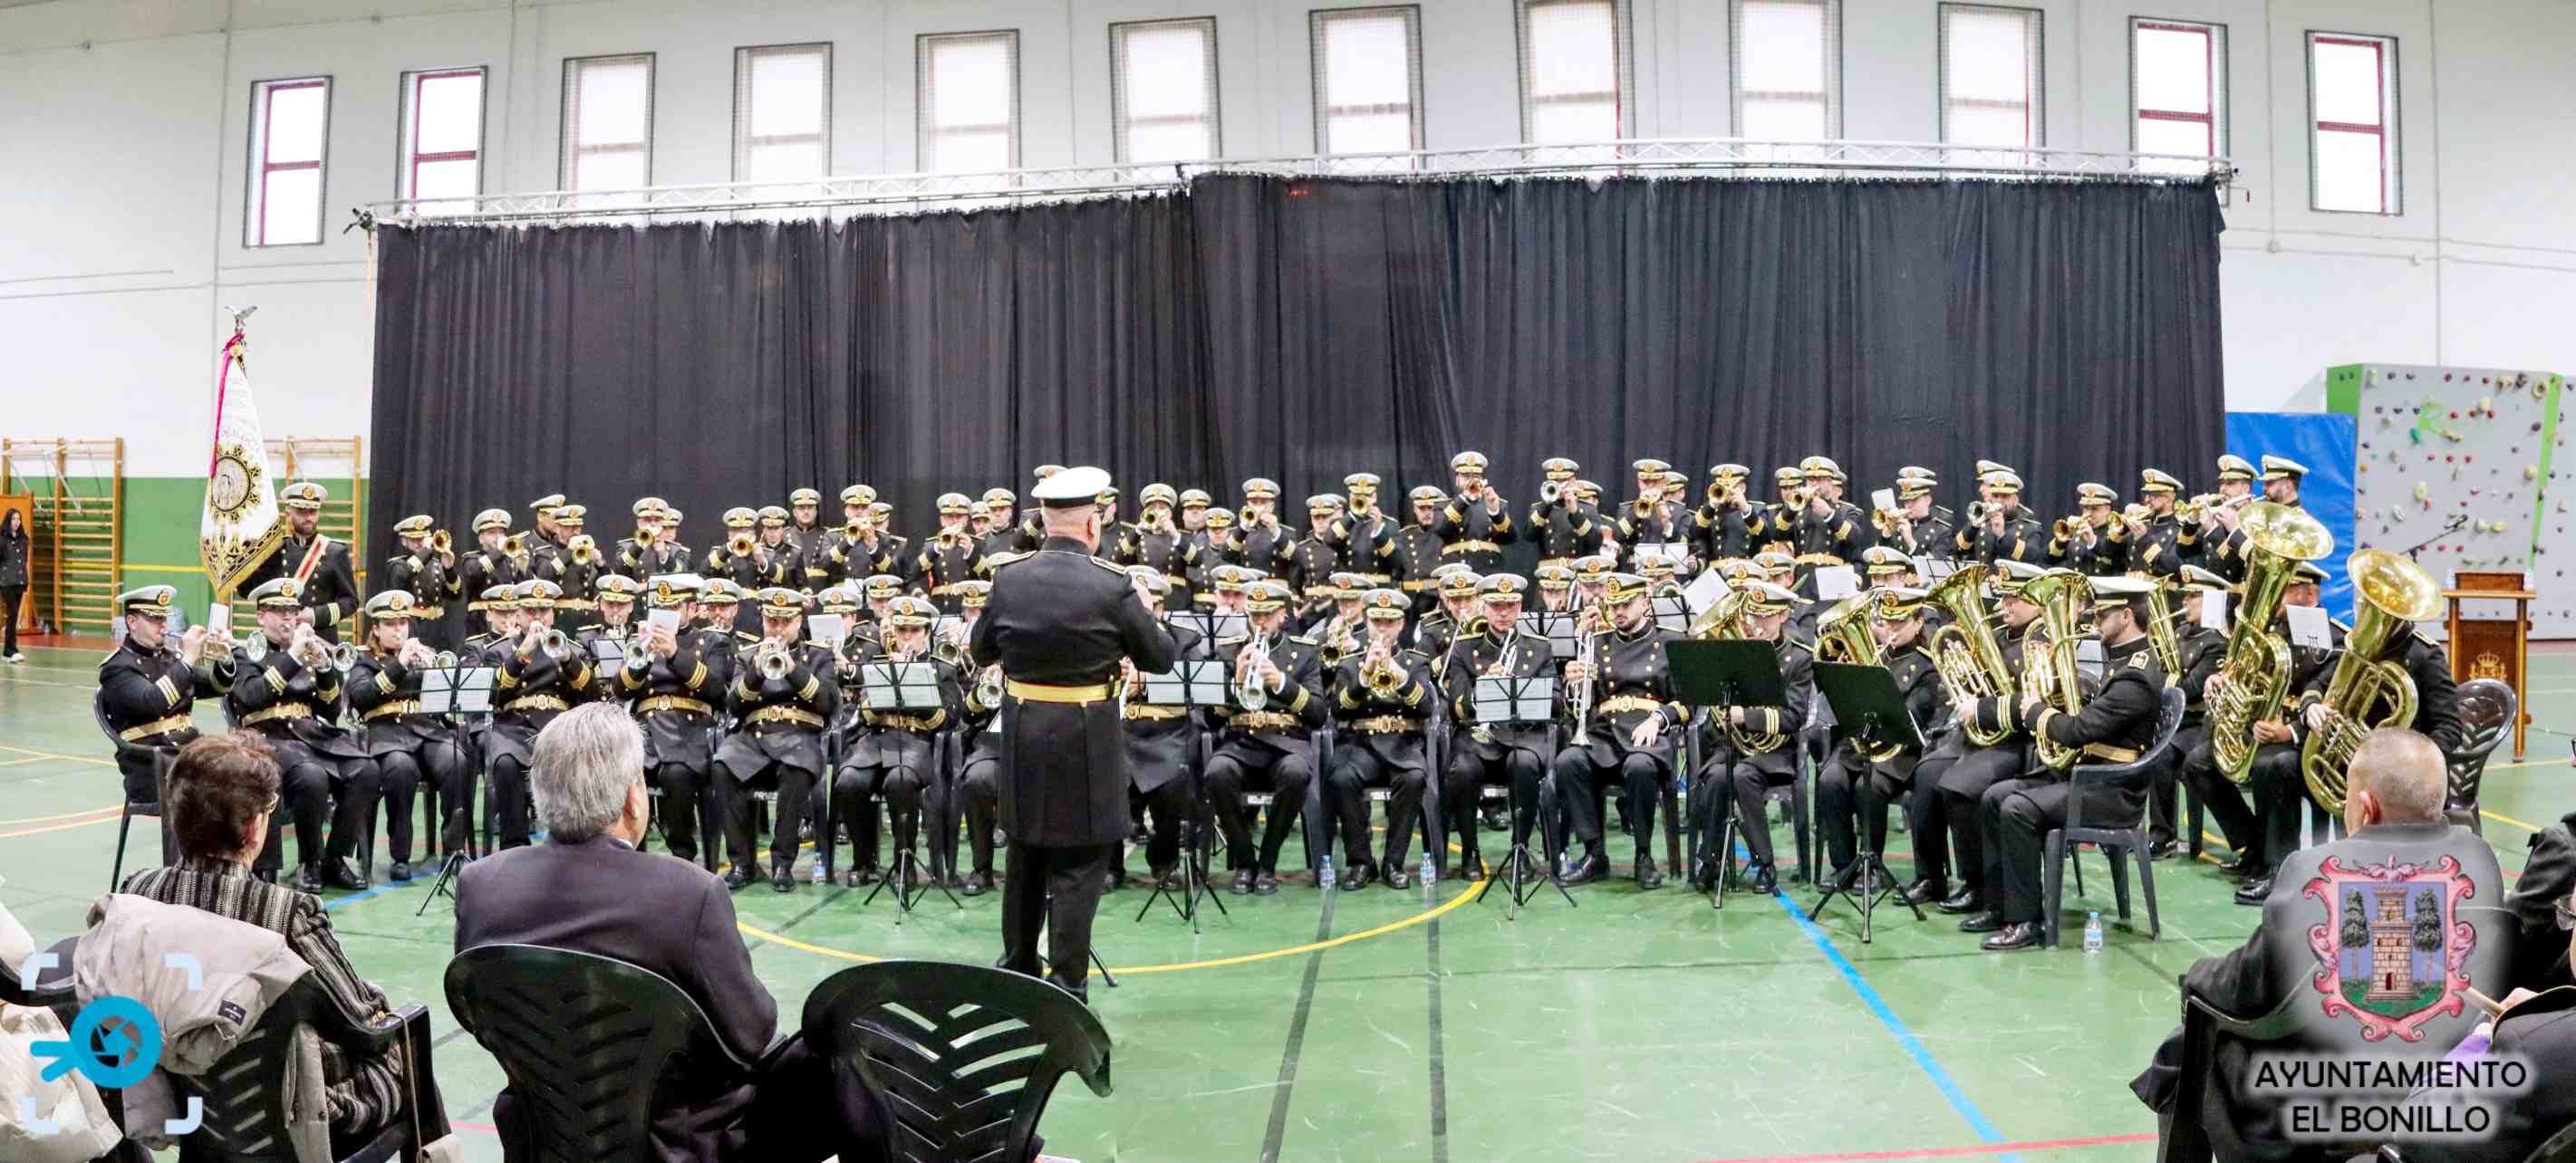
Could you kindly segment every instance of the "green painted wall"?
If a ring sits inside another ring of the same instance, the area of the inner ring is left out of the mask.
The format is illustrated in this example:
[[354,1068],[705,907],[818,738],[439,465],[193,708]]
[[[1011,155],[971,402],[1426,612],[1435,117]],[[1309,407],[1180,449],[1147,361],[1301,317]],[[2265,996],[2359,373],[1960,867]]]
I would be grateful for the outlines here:
[[[192,623],[201,621],[213,595],[198,557],[197,541],[203,509],[205,481],[202,477],[131,477],[126,480],[123,524],[123,570],[119,590],[155,583],[175,585]],[[352,483],[345,479],[316,478],[335,499],[350,496]],[[361,588],[368,582],[364,572],[376,566],[372,549],[353,565],[361,571]],[[74,627],[85,632],[103,631],[104,627]]]

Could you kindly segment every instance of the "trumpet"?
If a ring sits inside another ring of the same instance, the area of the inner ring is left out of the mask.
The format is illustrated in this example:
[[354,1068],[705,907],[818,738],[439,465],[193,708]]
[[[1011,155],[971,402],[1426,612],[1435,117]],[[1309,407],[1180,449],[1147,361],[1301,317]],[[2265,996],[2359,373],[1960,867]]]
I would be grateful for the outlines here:
[[651,527],[639,527],[634,538],[635,543],[639,549],[650,549],[654,544],[659,536],[659,531]]
[[459,660],[457,655],[451,651],[438,651],[431,661],[435,669],[452,669],[456,667]]
[[1372,636],[1360,668],[1360,678],[1371,690],[1381,695],[1391,694],[1403,685],[1405,674],[1403,669],[1396,664],[1387,641]]
[[525,547],[523,539],[517,534],[508,534],[502,540],[499,547],[499,552],[506,557],[517,558],[525,556]]
[[2076,532],[2091,529],[2091,524],[2080,512],[2058,520],[2053,524],[2052,531],[2056,540],[2069,541]]
[[[777,681],[785,679],[793,670],[795,662],[784,643],[776,639],[765,639],[755,653],[755,668],[765,681]],[[889,660],[896,662],[908,661],[902,654],[889,654]]]
[[1237,521],[1238,528],[1247,530],[1257,523],[1258,515],[1254,507],[1247,505],[1238,510]]
[[726,547],[729,554],[735,557],[751,557],[756,546],[756,539],[749,532],[737,535],[729,540]]
[[1896,510],[1880,509],[1872,509],[1871,518],[1874,527],[1885,537],[1896,537],[1896,522],[1901,515]]
[[1552,479],[1544,482],[1539,491],[1539,500],[1542,505],[1554,505],[1559,503],[1563,490],[1562,485],[1557,481]]
[[566,660],[572,654],[575,644],[562,630],[550,626],[541,640],[541,645],[545,652],[558,661]]
[[1259,667],[1251,661],[1267,657],[1272,649],[1271,640],[1256,634],[1246,644],[1243,655],[1238,657],[1238,675],[1234,688],[1235,700],[1241,709],[1248,712],[1259,712],[1267,706],[1269,691],[1260,676]]
[[866,532],[866,524],[864,520],[858,519],[850,519],[842,528],[843,537],[850,541],[858,541],[864,539]]
[[1980,499],[1969,503],[1965,512],[1966,523],[1971,526],[1981,526],[1990,507],[1987,501]]
[[354,666],[357,656],[355,648],[347,642],[331,643],[326,652],[326,656],[333,669],[345,673]]
[[587,566],[595,563],[601,558],[595,539],[586,534],[576,536],[569,541],[567,549],[570,560],[576,565]]
[[999,708],[1004,692],[1004,678],[998,664],[987,667],[980,673],[974,695],[975,701],[979,706],[987,708]]
[[453,548],[452,536],[448,530],[440,529],[432,533],[429,541],[429,545],[432,552],[437,555],[444,556],[450,554]]

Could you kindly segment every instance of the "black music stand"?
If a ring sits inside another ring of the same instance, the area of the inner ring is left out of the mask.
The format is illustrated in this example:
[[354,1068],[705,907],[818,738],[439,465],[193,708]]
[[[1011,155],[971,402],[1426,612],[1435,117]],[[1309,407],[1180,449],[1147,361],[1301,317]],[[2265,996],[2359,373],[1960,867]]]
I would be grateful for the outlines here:
[[1693,615],[1683,594],[1666,594],[1652,597],[1649,602],[1653,620],[1658,627],[1678,633],[1687,633]]
[[[1554,724],[1556,717],[1555,699],[1557,679],[1552,675],[1524,677],[1488,675],[1476,677],[1468,703],[1468,713],[1479,729],[1505,724]],[[1518,910],[1536,895],[1539,882],[1554,886],[1570,907],[1580,907],[1549,866],[1540,863],[1529,849],[1525,835],[1516,838],[1506,856],[1498,879],[1503,880],[1511,901],[1506,920],[1516,919]],[[1555,830],[1542,803],[1540,830],[1553,858],[1556,850]],[[1518,782],[1507,780],[1508,805],[1513,828],[1518,831]]]
[[[1207,884],[1208,858],[1205,842],[1205,803],[1200,779],[1206,756],[1197,754],[1200,734],[1192,723],[1193,760],[1182,776],[1188,781],[1191,809],[1182,826],[1182,887],[1176,899],[1172,887],[1159,880],[1133,920],[1139,923],[1158,900],[1168,901],[1195,934],[1199,932],[1198,905],[1202,897],[1226,913],[1222,900]],[[1231,705],[1231,695],[1226,662],[1222,660],[1179,660],[1171,672],[1141,675],[1147,705],[1215,708]]]
[[[1883,667],[1833,663],[1815,663],[1814,678],[1818,693],[1832,706],[1846,738],[1857,749],[1864,744],[1894,744],[1919,752],[1925,745],[1890,671]],[[1807,917],[1813,922],[1836,895],[1847,895],[1858,905],[1862,920],[1861,940],[1866,944],[1872,940],[1874,907],[1881,897],[1897,892],[1898,881],[1883,863],[1882,854],[1868,844],[1869,828],[1859,828],[1860,846],[1852,872],[1860,888],[1830,883]],[[1874,802],[1867,781],[1870,774],[1864,770],[1862,786],[1856,790],[1863,812],[1884,812],[1886,805]],[[1919,922],[1925,918],[1918,904],[1900,897]]]
[[1549,641],[1552,660],[1562,662],[1573,658],[1578,648],[1581,637],[1581,626],[1585,616],[1583,611],[1568,610],[1564,611],[1539,611],[1529,616],[1536,619],[1535,630]]
[[[462,719],[493,714],[492,695],[496,672],[493,668],[465,666],[462,661],[455,667],[422,671],[421,713],[449,715]],[[443,895],[454,901],[450,882],[467,858],[463,850],[444,855],[441,870],[414,916],[422,916],[431,902]],[[469,779],[463,805],[442,805],[439,835],[443,844],[446,834],[446,817],[460,810],[465,812],[465,827],[471,839],[474,800],[473,781]],[[468,762],[479,768],[479,753],[467,757]],[[462,723],[454,723],[455,730],[464,735]]]
[[[1688,706],[1707,708],[1712,715],[1722,715],[1731,707],[1786,709],[1788,689],[1778,669],[1774,642],[1760,639],[1694,639],[1667,643],[1664,648],[1676,699]],[[1722,908],[1724,884],[1733,855],[1724,849],[1726,830],[1723,825],[1703,841],[1711,846],[1710,859],[1718,862],[1719,871],[1712,881],[1712,908]],[[1712,786],[1709,794],[1725,796],[1725,790]]]
[[[885,712],[939,711],[945,707],[935,666],[927,662],[872,661],[860,664],[862,710]],[[888,885],[895,887],[899,926],[931,888],[936,888],[962,911],[963,904],[939,877],[930,877],[926,887],[921,882],[918,857],[910,844],[897,851],[887,876],[871,889],[861,906],[867,908]],[[830,839],[828,829],[823,839],[828,850]]]

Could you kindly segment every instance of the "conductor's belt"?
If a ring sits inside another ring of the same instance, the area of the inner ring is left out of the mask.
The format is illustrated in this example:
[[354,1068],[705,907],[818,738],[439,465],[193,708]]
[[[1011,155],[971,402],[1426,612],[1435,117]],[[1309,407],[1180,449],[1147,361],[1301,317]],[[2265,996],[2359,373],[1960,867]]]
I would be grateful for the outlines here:
[[372,722],[381,719],[420,712],[421,706],[419,700],[399,700],[381,704],[362,713],[362,720]]
[[2141,752],[2136,749],[2100,743],[2085,744],[2082,750],[2083,754],[2121,765],[2134,764],[2140,759]]
[[753,712],[743,718],[744,725],[749,726],[767,722],[781,722],[797,724],[819,729],[825,726],[826,722],[821,716],[797,707],[785,706],[767,706]]
[[168,717],[119,731],[119,739],[129,742],[193,727],[193,720],[185,715]]
[[1182,718],[1188,713],[1188,707],[1144,704],[1130,704],[1126,707],[1125,716],[1131,720],[1164,721]]
[[1413,593],[1429,592],[1435,590],[1439,584],[1439,579],[1413,579],[1400,582],[1403,591]]
[[245,715],[240,720],[241,726],[248,727],[274,721],[310,718],[314,713],[311,707],[302,703],[285,703]]
[[1834,554],[1818,552],[1798,554],[1795,559],[1796,564],[1819,566],[1838,566],[1847,564],[1843,558]]
[[1266,711],[1236,713],[1229,721],[1230,726],[1247,732],[1268,729],[1291,730],[1302,726],[1296,716],[1287,713]]
[[562,711],[569,709],[569,704],[563,698],[550,694],[532,694],[509,701],[500,709],[504,712],[527,712],[547,710]]
[[680,696],[660,695],[646,698],[636,704],[636,713],[649,713],[655,711],[672,711],[713,717],[713,709],[710,704],[700,700]]
[[1462,540],[1442,545],[1440,552],[1443,557],[1475,552],[1501,552],[1501,546],[1494,542],[1482,540]]
[[1419,732],[1423,726],[1422,720],[1402,715],[1390,714],[1359,719],[1349,724],[1352,730],[1365,734],[1407,734]]
[[1110,685],[1105,683],[1079,686],[1050,685],[1008,679],[1005,690],[1011,697],[1027,702],[1083,704],[1108,700],[1114,696]]
[[1652,713],[1660,711],[1664,703],[1651,697],[1630,695],[1613,697],[1603,700],[1598,707],[1599,714],[1614,715],[1631,711],[1638,711]]

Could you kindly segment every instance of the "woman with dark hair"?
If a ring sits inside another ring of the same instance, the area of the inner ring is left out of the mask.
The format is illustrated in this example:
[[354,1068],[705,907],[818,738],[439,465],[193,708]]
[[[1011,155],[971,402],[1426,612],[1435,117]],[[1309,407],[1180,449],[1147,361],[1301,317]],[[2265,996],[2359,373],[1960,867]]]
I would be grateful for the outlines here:
[[[309,966],[326,995],[355,1023],[376,1023],[389,1015],[384,992],[359,977],[336,939],[319,897],[255,879],[250,868],[268,841],[270,816],[280,807],[280,769],[262,736],[244,732],[203,736],[181,748],[168,778],[163,807],[165,824],[175,836],[180,859],[175,867],[144,870],[129,876],[119,891],[170,904],[183,905],[277,932]],[[407,1088],[392,1056],[354,1054],[324,1039],[320,1046],[330,1124],[339,1136],[354,1136],[381,1128],[399,1113]]]
[[24,657],[17,644],[18,609],[29,584],[31,563],[31,544],[21,511],[10,509],[0,516],[0,655],[10,664],[21,663]]

